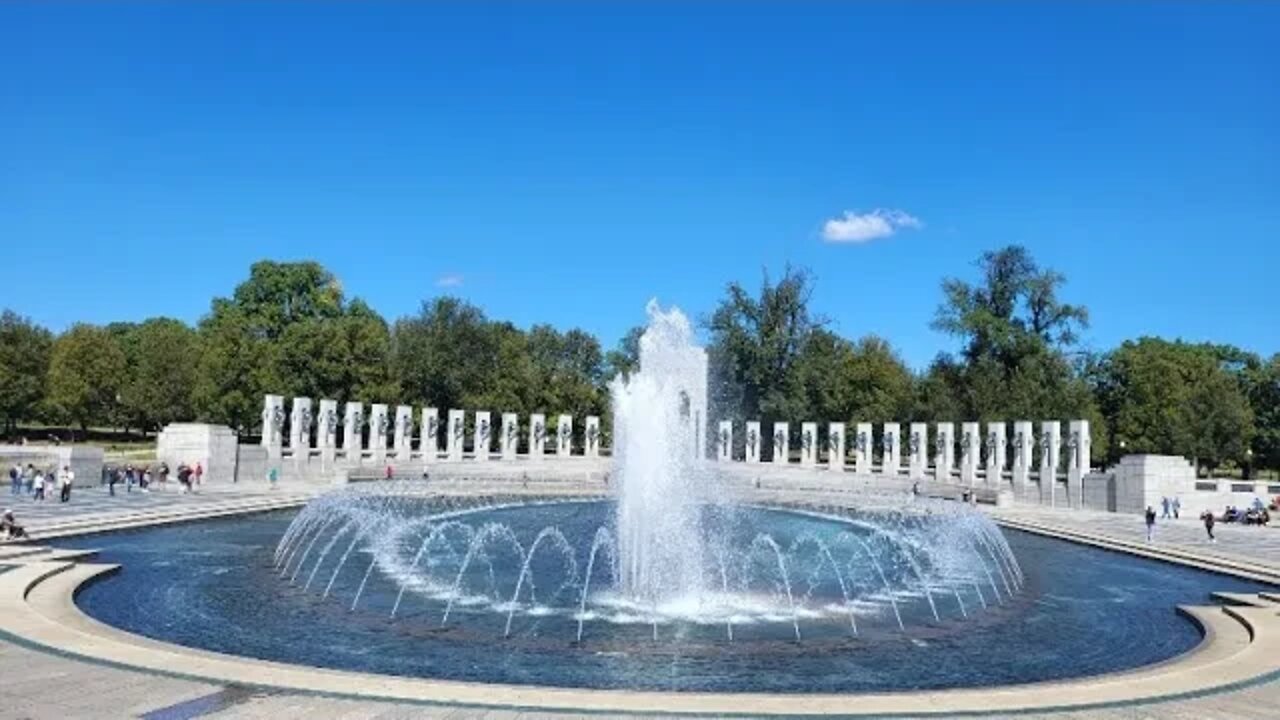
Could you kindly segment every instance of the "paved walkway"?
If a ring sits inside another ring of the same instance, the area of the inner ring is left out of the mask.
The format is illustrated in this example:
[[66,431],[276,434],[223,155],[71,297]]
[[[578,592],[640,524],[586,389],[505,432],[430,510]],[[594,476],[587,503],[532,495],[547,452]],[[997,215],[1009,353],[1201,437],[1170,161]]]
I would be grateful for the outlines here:
[[[1202,524],[1198,519],[1184,517],[1177,520],[1158,520],[1153,541],[1149,546],[1156,550],[1170,549],[1228,562],[1241,562],[1267,567],[1280,573],[1280,526],[1265,527],[1218,523],[1213,527],[1217,542],[1210,542]],[[996,518],[1027,522],[1082,533],[1095,534],[1131,543],[1146,545],[1146,530],[1143,516],[1087,511],[1054,510],[1040,507],[1014,507],[990,510]]]
[[302,502],[327,488],[321,486],[283,485],[274,490],[266,486],[243,486],[220,484],[207,484],[195,493],[183,493],[175,481],[165,488],[144,492],[137,488],[129,493],[119,484],[113,497],[105,487],[75,488],[68,503],[61,503],[56,496],[38,502],[29,494],[11,495],[6,485],[0,496],[0,507],[11,509],[17,520],[36,541],[75,532],[82,533],[99,522],[113,530],[129,520],[143,521],[164,518],[176,519],[188,514],[202,514],[220,509],[245,508],[266,503],[285,504]]
[[[267,691],[178,679],[82,661],[0,640],[0,718],[74,718],[141,717],[153,720],[182,720],[188,718],[262,718],[271,720],[333,718],[533,718],[576,717],[572,715],[462,708],[339,699],[289,692]],[[80,489],[65,507],[52,500],[42,506],[23,498],[11,504],[24,522],[34,528],[56,528],[69,522],[112,523],[131,518],[144,519],[148,514],[216,510],[231,503],[274,497],[268,491],[213,487],[195,496],[171,492],[109,496],[103,491]],[[983,716],[1074,720],[1097,719],[1106,720],[1248,720],[1280,716],[1280,680],[1189,700],[1070,712]],[[1203,540],[1203,530],[1194,519],[1162,524],[1155,544],[1230,559],[1240,559],[1280,569],[1280,530],[1220,526],[1219,542],[1212,546]],[[1142,518],[1096,513],[1015,508],[992,511],[999,517],[1103,536],[1126,542],[1144,542]],[[741,713],[749,715],[752,708],[743,706]]]

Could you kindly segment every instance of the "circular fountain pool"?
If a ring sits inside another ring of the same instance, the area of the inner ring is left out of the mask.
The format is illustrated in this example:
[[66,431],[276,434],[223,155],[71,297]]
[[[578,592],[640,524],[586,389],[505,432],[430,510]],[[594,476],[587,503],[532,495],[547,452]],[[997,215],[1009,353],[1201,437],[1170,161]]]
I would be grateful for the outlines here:
[[918,504],[898,497],[896,510],[867,497],[856,511],[699,506],[699,526],[706,532],[696,573],[669,595],[628,587],[614,555],[615,505],[606,501],[538,503],[461,508],[398,490],[339,494],[314,502],[308,510],[86,538],[64,544],[103,548],[102,560],[122,563],[122,571],[83,588],[76,600],[86,612],[108,623],[157,638],[223,652],[317,666],[424,677],[524,684],[640,689],[799,692],[850,692],[985,686],[1083,676],[1151,664],[1188,650],[1200,640],[1197,628],[1174,611],[1177,603],[1203,603],[1211,590],[1257,590],[1249,583],[1020,533],[1001,534],[984,516],[953,506]]

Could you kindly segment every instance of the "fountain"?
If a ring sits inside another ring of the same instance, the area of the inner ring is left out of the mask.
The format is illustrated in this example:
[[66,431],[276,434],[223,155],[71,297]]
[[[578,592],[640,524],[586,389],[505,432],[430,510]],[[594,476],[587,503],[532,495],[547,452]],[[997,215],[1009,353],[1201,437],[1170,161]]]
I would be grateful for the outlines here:
[[[576,642],[591,642],[594,627],[609,641],[658,640],[669,625],[674,637],[701,637],[741,643],[745,637],[805,642],[806,635],[826,636],[833,627],[850,638],[867,629],[896,631],[961,622],[1015,598],[1024,580],[1016,558],[992,521],[960,504],[929,501],[895,492],[860,491],[845,509],[812,506],[762,507],[733,501],[727,478],[703,458],[702,437],[706,404],[706,357],[683,313],[650,302],[637,371],[611,384],[615,423],[611,500],[441,503],[415,482],[387,482],[346,489],[316,499],[298,514],[278,542],[273,560],[280,579],[322,598],[339,595],[354,613],[371,606],[369,586],[390,584],[385,613],[392,619],[425,612],[439,628],[483,623],[492,616],[502,637],[545,632],[560,619]],[[368,556],[344,574],[350,560]],[[535,418],[534,435],[544,430]]]

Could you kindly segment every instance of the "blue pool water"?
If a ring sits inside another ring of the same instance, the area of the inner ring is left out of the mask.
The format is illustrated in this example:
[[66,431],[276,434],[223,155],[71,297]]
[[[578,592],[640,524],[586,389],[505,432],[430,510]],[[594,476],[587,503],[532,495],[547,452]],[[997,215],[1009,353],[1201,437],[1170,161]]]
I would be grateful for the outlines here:
[[[942,621],[934,621],[922,597],[899,599],[905,630],[883,608],[858,615],[856,636],[842,615],[802,619],[797,642],[790,621],[739,623],[730,642],[722,623],[668,622],[656,627],[615,617],[585,622],[582,642],[575,642],[578,620],[572,612],[515,612],[510,637],[504,637],[507,615],[501,603],[455,605],[448,624],[441,627],[444,600],[414,591],[407,592],[394,620],[389,617],[400,587],[359,548],[333,580],[329,597],[322,596],[344,542],[307,592],[275,570],[273,552],[295,513],[283,512],[64,540],[59,546],[100,549],[98,561],[122,564],[121,570],[82,589],[76,603],[96,619],[149,637],[210,650],[322,667],[456,680],[603,688],[791,692],[845,692],[953,688],[1051,680],[1122,670],[1161,661],[1192,648],[1201,638],[1195,625],[1174,611],[1177,604],[1208,604],[1213,591],[1255,591],[1266,588],[1240,580],[1013,531],[1004,532],[1026,576],[1024,588],[1002,604],[977,612],[982,587],[963,597],[937,596]],[[587,538],[611,517],[611,504],[592,502],[481,510],[462,516],[469,523],[503,522],[527,546],[539,529],[553,524],[571,538]],[[580,587],[566,583],[555,552],[532,567],[533,594],[549,608],[575,608]],[[781,541],[802,532],[822,531],[825,521],[788,513],[758,511],[751,524],[765,526]],[[467,576],[463,581],[503,599],[519,573],[496,552],[486,559],[498,580]],[[829,594],[831,583],[812,582],[795,593]],[[355,611],[350,606],[365,575],[368,579]],[[586,565],[585,545],[577,548],[579,568]],[[440,577],[454,577],[446,558]]]

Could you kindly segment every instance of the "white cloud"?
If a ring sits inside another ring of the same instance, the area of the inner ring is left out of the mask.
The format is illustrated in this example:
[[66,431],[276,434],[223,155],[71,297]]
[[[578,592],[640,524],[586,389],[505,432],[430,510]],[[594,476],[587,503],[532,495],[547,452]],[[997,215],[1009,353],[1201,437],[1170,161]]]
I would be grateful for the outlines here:
[[822,229],[822,236],[825,241],[833,243],[863,243],[895,234],[900,229],[918,229],[924,225],[919,219],[903,211],[878,208],[865,213],[849,210],[844,211],[840,216],[826,220]]
[[439,288],[456,288],[463,285],[463,277],[459,274],[446,274],[437,278],[435,285]]

